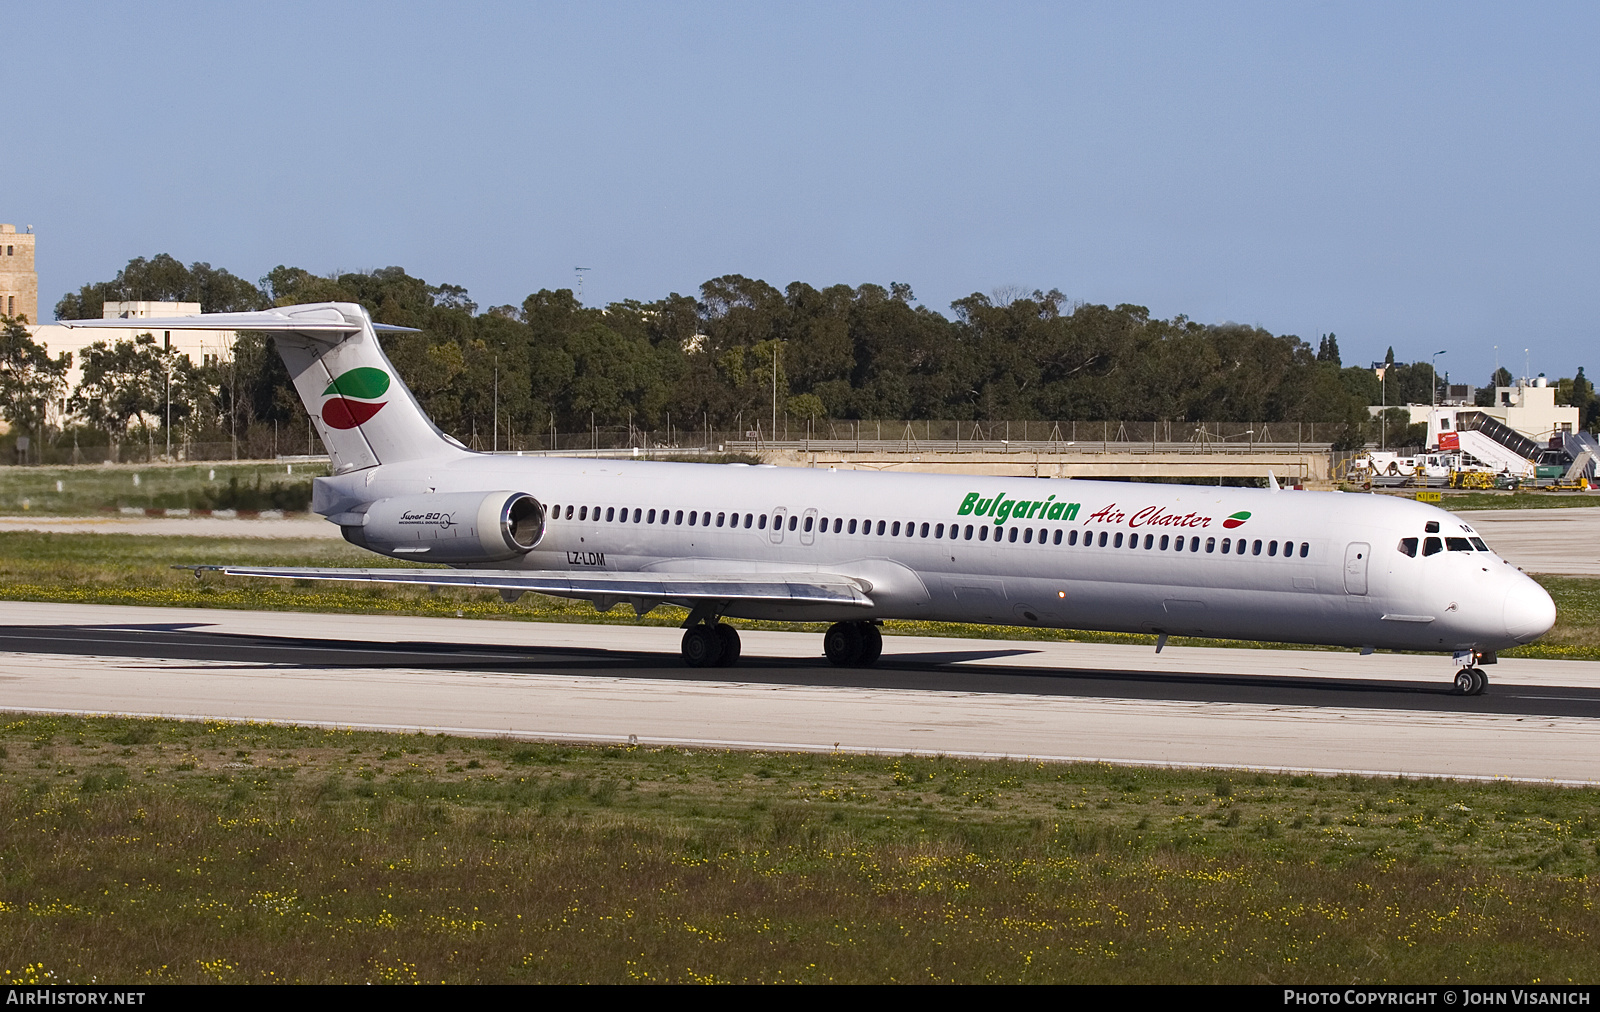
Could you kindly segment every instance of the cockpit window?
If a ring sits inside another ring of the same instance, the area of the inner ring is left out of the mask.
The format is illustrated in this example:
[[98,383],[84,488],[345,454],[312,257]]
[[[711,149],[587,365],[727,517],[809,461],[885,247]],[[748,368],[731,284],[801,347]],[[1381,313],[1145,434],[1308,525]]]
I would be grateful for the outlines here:
[[1448,549],[1453,552],[1471,552],[1473,547],[1467,538],[1450,537],[1446,539]]
[[1437,521],[1429,521],[1425,523],[1425,533],[1435,534],[1440,532],[1440,523]]
[[1480,551],[1486,552],[1491,551],[1482,538],[1474,537],[1470,539],[1475,548]]
[[1423,552],[1424,556],[1429,556],[1440,553],[1444,550],[1442,540],[1437,537],[1427,537],[1424,542]]
[[1419,542],[1418,538],[1413,537],[1401,539],[1397,547],[1400,552],[1409,557],[1415,557],[1417,553]]

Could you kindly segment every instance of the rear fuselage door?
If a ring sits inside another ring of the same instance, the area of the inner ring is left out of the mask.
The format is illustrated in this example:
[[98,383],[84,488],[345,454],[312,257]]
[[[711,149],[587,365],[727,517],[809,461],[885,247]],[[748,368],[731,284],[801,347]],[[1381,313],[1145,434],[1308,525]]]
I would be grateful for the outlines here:
[[1370,545],[1363,543],[1353,543],[1348,545],[1345,554],[1344,573],[1345,589],[1349,595],[1366,595],[1368,591],[1368,558],[1370,554]]

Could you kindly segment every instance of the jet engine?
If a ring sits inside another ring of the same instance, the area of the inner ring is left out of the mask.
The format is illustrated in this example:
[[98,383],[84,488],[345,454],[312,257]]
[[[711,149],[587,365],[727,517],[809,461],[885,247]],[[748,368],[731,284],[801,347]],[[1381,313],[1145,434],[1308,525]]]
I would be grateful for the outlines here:
[[347,542],[390,557],[445,563],[491,562],[508,560],[525,555],[538,545],[545,531],[545,509],[531,494],[511,491],[497,491],[403,496],[383,499],[329,518],[340,525]]

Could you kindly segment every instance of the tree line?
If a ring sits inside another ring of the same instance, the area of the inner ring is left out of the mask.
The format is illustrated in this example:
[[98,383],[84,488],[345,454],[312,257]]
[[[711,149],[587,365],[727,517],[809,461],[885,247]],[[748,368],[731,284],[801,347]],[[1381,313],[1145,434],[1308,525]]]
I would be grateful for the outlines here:
[[[1313,422],[1329,425],[1339,445],[1353,449],[1378,436],[1368,405],[1429,402],[1436,379],[1429,362],[1390,363],[1382,382],[1371,368],[1343,366],[1335,335],[1321,335],[1316,349],[1299,337],[1241,325],[1203,325],[1183,316],[1155,319],[1144,306],[1075,303],[1056,290],[971,295],[953,302],[947,316],[919,303],[908,285],[789,285],[783,289],[735,274],[706,281],[694,297],[674,293],[650,302],[625,300],[602,307],[583,306],[569,289],[539,290],[517,304],[480,309],[462,286],[429,283],[397,267],[327,276],[280,265],[254,285],[206,262],[186,265],[165,255],[134,259],[110,281],[87,284],[56,303],[57,319],[99,318],[104,301],[197,301],[207,313],[326,301],[359,302],[380,322],[418,328],[421,333],[384,336],[387,355],[438,425],[470,445],[533,446],[548,433],[608,428],[760,431],[770,434],[775,402],[781,430],[786,420],[894,419],[1247,422]],[[76,438],[119,440],[163,430],[168,419],[192,440],[263,439],[267,426],[290,447],[310,434],[288,376],[265,335],[241,333],[231,362],[194,365],[150,340],[99,342],[82,354],[83,381],[65,391],[66,361],[38,349],[17,321],[8,321],[0,342],[0,412],[19,430],[38,432],[46,423],[44,404],[65,404]],[[1591,428],[1600,412],[1582,371],[1558,393],[1584,408]]]

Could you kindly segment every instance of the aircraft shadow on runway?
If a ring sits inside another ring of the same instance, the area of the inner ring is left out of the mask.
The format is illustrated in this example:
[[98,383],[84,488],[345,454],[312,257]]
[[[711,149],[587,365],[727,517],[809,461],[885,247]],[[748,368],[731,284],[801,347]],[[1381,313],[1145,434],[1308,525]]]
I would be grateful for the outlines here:
[[1452,694],[1443,669],[1437,681],[1394,682],[1373,680],[1125,670],[995,667],[980,662],[1035,652],[1026,648],[932,651],[895,655],[891,650],[872,668],[838,668],[819,656],[814,659],[745,657],[733,668],[687,668],[676,654],[592,648],[525,647],[416,641],[388,644],[263,635],[208,632],[204,623],[149,623],[108,625],[0,627],[0,651],[204,661],[282,669],[415,669],[510,674],[546,674],[995,694],[1021,694],[1150,701],[1202,702],[1555,716],[1600,717],[1600,690],[1555,686],[1494,686],[1482,697],[1462,697]]

